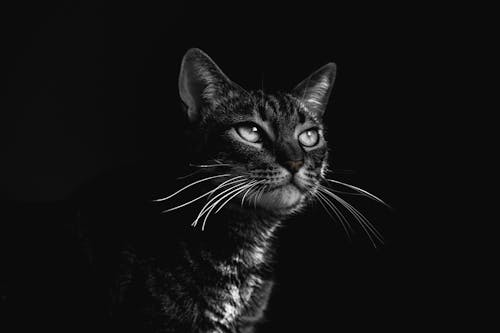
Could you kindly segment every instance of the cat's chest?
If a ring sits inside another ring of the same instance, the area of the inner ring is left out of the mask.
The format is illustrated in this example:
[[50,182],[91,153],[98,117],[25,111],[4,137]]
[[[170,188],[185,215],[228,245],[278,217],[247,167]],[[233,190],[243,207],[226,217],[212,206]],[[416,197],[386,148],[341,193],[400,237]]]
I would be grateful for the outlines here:
[[[263,285],[263,280],[258,276],[254,274],[249,274],[245,279],[241,280],[236,279],[227,281],[218,285],[208,292],[207,307],[204,314],[208,319],[226,327],[230,327],[234,325],[236,321],[248,311],[252,303],[252,297],[254,297],[257,291]],[[228,266],[223,268],[226,274],[234,274],[236,269]]]

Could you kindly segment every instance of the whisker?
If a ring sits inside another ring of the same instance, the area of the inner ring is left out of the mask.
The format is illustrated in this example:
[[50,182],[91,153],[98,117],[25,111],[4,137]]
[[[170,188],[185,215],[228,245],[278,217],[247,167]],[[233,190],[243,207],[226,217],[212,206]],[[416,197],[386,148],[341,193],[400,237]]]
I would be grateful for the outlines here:
[[203,215],[206,211],[206,210],[210,208],[212,204],[218,200],[228,192],[239,187],[243,185],[244,180],[241,180],[233,182],[227,184],[223,187],[229,187],[216,194],[214,197],[210,198],[201,210],[198,215],[197,219]]
[[203,165],[191,164],[192,163],[188,164],[193,167],[204,168],[220,167],[223,166],[234,166],[234,164],[225,164],[221,163],[215,164],[201,164]]
[[257,201],[261,199],[260,198],[262,195],[265,189],[265,188],[269,185],[265,184],[261,186],[256,190],[256,193],[254,197],[254,209],[256,209]]
[[390,206],[381,199],[365,190],[355,186],[336,180],[327,178],[324,179],[327,180],[327,181],[333,183],[345,186],[360,193],[361,193],[370,198],[381,203],[387,207],[392,209]]
[[[351,232],[355,232],[354,231],[349,223],[347,219],[337,207],[326,197],[325,197],[319,190],[317,194],[319,198],[323,200],[336,216],[346,232],[346,233],[349,237],[349,239],[351,239],[350,234],[346,227],[347,226]],[[328,212],[326,208],[324,209]]]
[[182,204],[175,207],[164,210],[160,213],[164,213],[172,211],[186,206],[208,195],[212,193],[214,191],[212,190],[211,190],[194,199]]
[[254,199],[254,208],[256,211],[256,205],[258,194],[261,189],[264,186],[261,184],[257,186],[255,190]]
[[[235,189],[233,189],[227,193],[221,196],[217,201],[213,203],[207,211],[204,219],[202,225],[202,230],[204,230],[206,222],[209,216],[215,207],[223,200],[229,196],[230,196],[236,192],[240,192],[238,191],[242,190],[240,189],[246,185],[238,184]],[[197,224],[197,221],[194,222],[196,222],[195,225]]]
[[362,213],[353,206],[348,203],[344,200],[340,199],[344,204],[352,210],[352,213],[356,213],[357,216],[362,220],[363,220],[367,228],[369,228],[381,243],[384,243],[383,237],[380,233]]
[[331,188],[329,188],[330,191],[341,194],[357,196],[362,196],[366,197],[366,195],[362,193],[352,192],[347,192],[338,190]]
[[238,176],[236,177],[235,177],[225,181],[215,188],[213,193],[207,198],[210,199],[212,194],[219,189],[230,185],[246,181],[243,176]]
[[359,223],[361,227],[364,231],[370,240],[372,244],[375,248],[377,247],[375,242],[369,231],[369,229],[367,229],[365,225],[354,212],[343,203],[337,199],[336,200],[340,203],[341,203],[343,207],[347,209],[353,216],[358,223]]
[[259,193],[258,196],[258,198],[259,202],[262,196],[265,193],[266,189],[270,186],[267,184],[265,184],[262,189]]
[[231,179],[226,181],[219,185],[215,188],[194,199],[182,204],[172,208],[162,211],[162,213],[163,213],[175,210],[181,208],[190,204],[208,195],[212,195],[217,189],[221,188],[224,184],[229,185],[228,182],[229,181],[236,179],[234,178],[239,178],[240,176],[232,178]]
[[[208,201],[203,207],[196,218],[195,219],[192,226],[196,226],[197,223],[207,210],[210,209],[213,202],[219,199],[226,193],[240,186],[242,186],[243,185],[239,183],[235,185],[233,183],[229,185],[226,186],[234,185],[229,188],[219,193]],[[219,187],[215,189],[214,190],[214,191],[218,189]]]
[[244,197],[246,196],[248,200],[248,205],[251,205],[251,196],[254,195],[254,200],[255,198],[256,192],[257,192],[261,183],[257,183],[249,189],[248,193],[245,193]]
[[190,187],[191,187],[199,183],[213,179],[218,178],[224,177],[231,176],[231,174],[221,174],[223,175],[218,175],[204,178],[200,180],[198,180],[187,185],[182,188],[174,193],[166,197],[160,199],[152,200],[155,202],[159,202],[170,199],[171,198]]
[[330,173],[335,174],[340,174],[349,175],[356,174],[356,171],[347,169],[332,169],[334,170],[329,170]]
[[323,194],[321,194],[321,189],[320,192],[321,196],[325,199],[325,201],[334,212],[336,212],[336,215],[339,216],[340,219],[344,221],[351,231],[354,232],[354,231],[345,215],[342,213],[341,209],[336,206],[328,197]]
[[[313,195],[321,205],[324,209],[327,214],[329,215],[332,220],[336,220],[335,219],[331,214],[328,209],[323,202],[323,201],[327,201],[326,198],[321,195],[320,194],[318,191],[317,193],[313,193]],[[343,228],[346,234],[350,241],[352,240],[349,232],[344,223],[335,210],[334,212],[337,217],[338,222],[339,221]]]
[[344,200],[338,196],[329,191],[326,187],[320,185],[318,188],[324,193],[332,197],[347,209],[360,224],[363,229],[370,239],[375,248],[376,244],[371,235],[374,235],[379,242],[383,244],[384,242],[382,235],[376,229],[369,221],[364,215],[351,205]]
[[188,174],[184,176],[178,177],[176,179],[180,180],[188,178],[203,171],[204,170],[199,169],[201,170],[197,170]]
[[216,215],[229,201],[242,192],[246,190],[254,184],[255,183],[248,183],[250,184],[243,185],[241,189],[237,190],[239,191],[237,192],[230,197],[222,204],[220,206],[215,212]]
[[208,195],[210,195],[219,188],[220,188],[220,184],[218,187],[207,192],[189,201],[179,205],[162,211],[161,213],[164,213],[179,209],[197,201],[204,197]]
[[258,182],[256,183],[255,183],[249,188],[248,189],[243,196],[241,202],[241,207],[243,207],[245,197],[250,193],[253,188],[259,184],[259,182]]

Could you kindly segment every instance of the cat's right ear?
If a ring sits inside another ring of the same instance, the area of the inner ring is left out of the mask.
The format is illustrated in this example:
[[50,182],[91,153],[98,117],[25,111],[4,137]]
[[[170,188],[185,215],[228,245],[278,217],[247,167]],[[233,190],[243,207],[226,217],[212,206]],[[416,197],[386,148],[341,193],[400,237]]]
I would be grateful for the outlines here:
[[238,90],[242,92],[242,88],[235,84],[228,78],[208,55],[201,50],[196,48],[192,48],[186,52],[182,61],[178,83],[180,96],[187,108],[187,116],[191,122],[195,122],[201,118],[200,112],[203,108],[215,108],[225,96]]

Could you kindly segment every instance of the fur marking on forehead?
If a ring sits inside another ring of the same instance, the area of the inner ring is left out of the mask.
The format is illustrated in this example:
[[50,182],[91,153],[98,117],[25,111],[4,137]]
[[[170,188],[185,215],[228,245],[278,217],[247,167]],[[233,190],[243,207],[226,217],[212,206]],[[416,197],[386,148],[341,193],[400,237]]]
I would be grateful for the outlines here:
[[264,122],[279,124],[286,127],[286,125],[293,125],[296,123],[305,123],[307,119],[313,122],[317,125],[321,126],[322,122],[316,113],[310,110],[305,103],[295,96],[289,93],[276,95],[270,94],[265,94],[262,91],[252,92],[253,111],[253,115]]
[[321,122],[316,113],[309,110],[302,100],[296,99],[297,104],[298,102],[299,111],[306,115],[314,121],[312,122],[318,123],[316,124],[321,124]]

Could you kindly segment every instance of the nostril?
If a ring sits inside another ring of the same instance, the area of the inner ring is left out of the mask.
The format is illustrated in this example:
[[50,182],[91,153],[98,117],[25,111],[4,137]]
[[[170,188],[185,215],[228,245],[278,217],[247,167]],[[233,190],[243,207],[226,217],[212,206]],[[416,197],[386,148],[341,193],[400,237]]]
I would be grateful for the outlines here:
[[303,166],[304,162],[303,160],[299,160],[295,161],[286,161],[284,162],[284,166],[290,171],[293,173],[294,173],[298,172],[301,167]]

